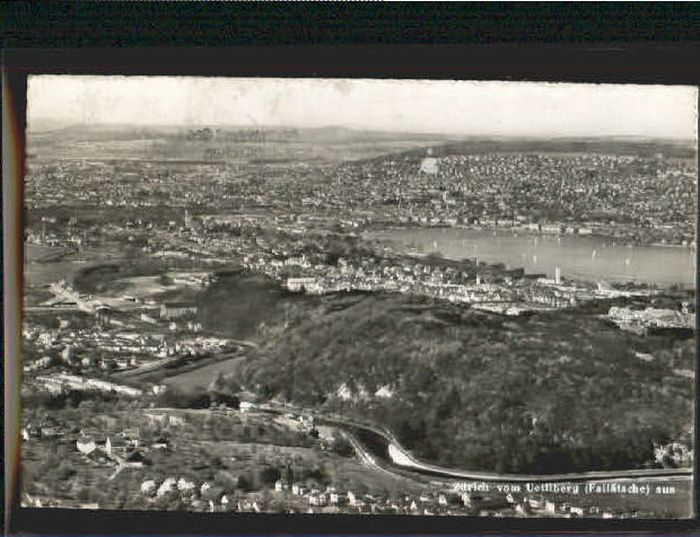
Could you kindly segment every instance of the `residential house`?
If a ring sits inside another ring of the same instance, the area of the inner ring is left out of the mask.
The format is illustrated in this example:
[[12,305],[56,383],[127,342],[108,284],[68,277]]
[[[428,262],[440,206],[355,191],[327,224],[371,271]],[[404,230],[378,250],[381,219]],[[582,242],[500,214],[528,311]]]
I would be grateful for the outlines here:
[[286,284],[288,290],[295,292],[304,292],[307,288],[315,286],[316,282],[315,278],[310,278],[288,278]]
[[289,490],[289,483],[283,480],[280,479],[275,482],[275,490],[278,492],[286,491]]
[[196,315],[198,309],[196,304],[188,302],[164,302],[160,308],[160,318],[166,320],[177,319]]
[[140,488],[142,494],[151,496],[155,494],[157,490],[157,483],[152,479],[148,479],[141,484],[141,490]]
[[569,512],[570,513],[572,517],[580,517],[584,516],[584,509],[581,507],[574,506],[570,507]]
[[177,480],[171,477],[167,477],[163,482],[158,489],[156,495],[160,497],[168,493],[175,492],[177,491]]
[[81,435],[76,441],[76,446],[79,452],[85,455],[88,455],[97,449],[97,444],[93,438]]
[[42,434],[41,429],[32,425],[30,425],[22,429],[22,436],[25,441],[27,441],[32,438],[40,438]]
[[300,496],[305,495],[307,491],[307,487],[305,485],[298,483],[294,483],[292,486],[292,493],[295,495]]
[[339,505],[341,502],[341,498],[345,496],[345,495],[333,488],[332,488],[326,492],[328,492],[328,503],[332,505]]
[[183,492],[189,494],[194,494],[196,487],[195,482],[186,480],[184,477],[178,479],[177,484],[176,484],[178,491]]
[[124,458],[128,455],[130,449],[128,441],[124,438],[117,436],[113,438],[107,438],[105,445],[105,452],[108,454]]
[[123,439],[126,445],[127,449],[134,449],[140,447],[140,437],[138,429],[129,429],[121,432],[118,436]]
[[310,505],[317,506],[323,506],[327,504],[328,499],[326,494],[314,489],[310,493],[308,496],[308,501]]

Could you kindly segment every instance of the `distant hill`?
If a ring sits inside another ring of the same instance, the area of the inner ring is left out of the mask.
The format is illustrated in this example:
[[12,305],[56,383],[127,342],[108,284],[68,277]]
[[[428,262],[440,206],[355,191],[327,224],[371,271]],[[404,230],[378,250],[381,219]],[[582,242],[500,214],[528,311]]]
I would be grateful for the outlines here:
[[[310,127],[306,128],[270,125],[261,126],[159,125],[93,124],[74,123],[39,118],[31,122],[28,131],[29,136],[36,134],[44,135],[51,134],[76,140],[95,141],[141,139],[169,137],[185,138],[190,130],[208,128],[215,133],[214,138],[219,137],[223,139],[240,132],[253,131],[264,133],[277,138],[287,137],[296,141],[327,144],[344,143],[367,143],[372,141],[443,142],[433,146],[433,156],[439,157],[459,154],[501,152],[543,152],[598,153],[642,155],[653,155],[660,153],[670,157],[693,158],[696,151],[696,143],[691,140],[677,140],[624,137],[510,138],[463,136],[453,134],[377,131],[336,126]],[[423,148],[408,150],[397,155],[425,156]]]
[[433,141],[437,139],[454,139],[454,136],[434,134],[395,132],[378,131],[358,130],[348,128],[328,126],[328,127],[298,129],[299,140],[329,143],[367,142],[369,141],[392,141],[396,140],[413,141]]
[[44,124],[41,128],[32,126],[27,138],[28,155],[42,159],[61,158],[96,159],[160,159],[214,161],[247,161],[252,165],[277,165],[295,163],[352,161],[378,157],[413,148],[423,148],[448,141],[446,137],[437,135],[365,131],[336,127],[307,128],[301,129],[275,126],[253,127],[92,125],[77,124],[64,126]]
[[107,125],[97,124],[81,124],[42,120],[33,122],[29,126],[27,136],[30,143],[33,135],[39,135],[41,139],[52,138],[62,141],[68,140],[81,141],[114,141],[153,138],[160,138],[164,136],[176,136],[185,130],[181,127],[159,126],[140,126],[111,124]]
[[[608,137],[610,138],[562,138],[540,139],[516,138],[484,138],[472,137],[461,141],[450,142],[432,147],[432,157],[442,157],[456,155],[503,152],[507,153],[512,152],[525,153],[529,152],[550,153],[591,153],[625,155],[651,156],[661,154],[668,158],[694,158],[696,153],[696,146],[692,141],[678,140],[662,140]],[[398,154],[397,156],[412,157],[425,157],[425,150],[413,149]]]
[[[348,160],[370,161],[385,158],[425,158],[429,147],[433,157],[487,153],[590,153],[645,156],[650,157],[660,154],[668,158],[695,158],[696,148],[692,142],[684,141],[619,138],[556,138],[548,139],[464,137],[440,134],[373,131],[334,126],[311,128],[293,128],[282,126],[157,126],[67,124],[53,121],[34,121],[28,133],[28,145],[29,149],[42,148],[38,153],[45,156],[80,158],[115,157],[153,158],[171,154],[191,158],[204,158],[203,148],[243,147],[247,144],[255,144],[259,153],[254,158],[264,162],[268,159],[317,160],[335,161]],[[153,141],[152,147],[129,145],[133,142],[149,144]],[[286,154],[283,145],[295,144]],[[89,144],[101,144],[98,149]],[[207,136],[197,135],[206,132]]]
[[209,128],[214,134],[214,138],[226,138],[237,133],[254,131],[278,137],[285,136],[296,141],[322,143],[341,143],[377,141],[428,141],[453,139],[456,137],[437,134],[372,131],[334,126],[307,128],[268,125],[264,126],[225,126],[191,125],[177,126],[161,125],[83,124],[37,119],[29,125],[28,135],[50,133],[87,141],[124,140],[136,138],[159,138],[165,136],[185,137],[192,130]]

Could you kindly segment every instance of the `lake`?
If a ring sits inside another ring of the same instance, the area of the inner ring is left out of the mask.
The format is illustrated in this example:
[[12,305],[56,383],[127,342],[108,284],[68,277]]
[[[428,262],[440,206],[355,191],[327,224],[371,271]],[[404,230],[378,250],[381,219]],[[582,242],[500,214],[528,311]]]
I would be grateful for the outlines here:
[[456,228],[398,228],[385,230],[371,235],[376,239],[387,241],[404,253],[417,252],[425,253],[438,252],[444,256],[455,259],[476,257],[481,261],[492,263],[499,262],[505,263],[509,268],[524,268],[527,273],[544,273],[553,278],[555,267],[559,266],[563,277],[588,281],[635,282],[655,284],[663,288],[675,284],[688,288],[695,288],[695,267],[696,257],[695,248],[654,246],[631,246],[621,245],[610,239],[599,237],[568,235],[538,235],[509,231],[497,231]]

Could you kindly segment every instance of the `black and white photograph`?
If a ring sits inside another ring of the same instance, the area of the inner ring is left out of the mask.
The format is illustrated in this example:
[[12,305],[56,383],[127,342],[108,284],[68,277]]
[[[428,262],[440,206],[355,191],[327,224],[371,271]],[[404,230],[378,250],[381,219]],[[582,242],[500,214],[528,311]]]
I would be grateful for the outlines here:
[[19,492],[21,507],[130,511],[609,519],[687,519],[693,517],[694,419],[695,398],[698,90],[695,86],[494,81],[39,74],[28,76],[23,215]]

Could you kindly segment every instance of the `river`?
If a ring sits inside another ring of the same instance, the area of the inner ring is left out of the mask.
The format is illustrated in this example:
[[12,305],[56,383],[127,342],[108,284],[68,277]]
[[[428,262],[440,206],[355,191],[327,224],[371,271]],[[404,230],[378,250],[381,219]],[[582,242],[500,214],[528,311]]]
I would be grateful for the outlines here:
[[634,282],[653,284],[664,287],[676,284],[686,288],[695,288],[695,248],[664,246],[625,246],[607,238],[588,236],[564,235],[537,235],[519,232],[479,230],[459,228],[393,228],[373,234],[373,238],[388,242],[405,253],[418,252],[425,253],[438,252],[446,257],[456,259],[477,257],[480,261],[492,263],[499,262],[505,263],[509,268],[524,268],[527,273],[543,273],[553,278],[557,265],[561,270],[561,276],[587,281]]

